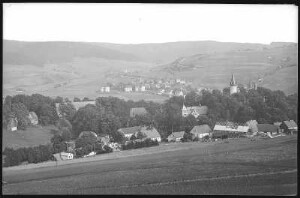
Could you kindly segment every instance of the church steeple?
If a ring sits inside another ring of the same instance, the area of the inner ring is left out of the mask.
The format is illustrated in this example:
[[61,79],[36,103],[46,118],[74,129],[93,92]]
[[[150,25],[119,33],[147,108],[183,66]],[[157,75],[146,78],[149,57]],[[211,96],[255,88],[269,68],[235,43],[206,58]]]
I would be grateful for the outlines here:
[[235,86],[236,84],[236,83],[233,73],[232,76],[230,83],[230,86]]
[[233,73],[232,76],[230,83],[230,95],[238,92],[238,87],[235,80]]

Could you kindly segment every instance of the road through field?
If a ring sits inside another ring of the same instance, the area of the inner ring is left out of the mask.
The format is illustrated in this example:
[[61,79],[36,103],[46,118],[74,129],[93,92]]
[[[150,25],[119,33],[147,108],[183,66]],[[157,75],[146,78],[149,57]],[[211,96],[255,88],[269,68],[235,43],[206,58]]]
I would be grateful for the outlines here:
[[124,158],[98,161],[54,167],[50,167],[38,169],[3,172],[3,177],[7,184],[3,186],[3,194],[211,194],[264,195],[286,195],[297,194],[297,136],[288,136],[265,140],[251,141],[247,139],[237,140],[231,140],[227,143],[223,142],[200,147],[200,143],[188,143],[189,149],[170,151],[154,154],[135,156],[131,156]]

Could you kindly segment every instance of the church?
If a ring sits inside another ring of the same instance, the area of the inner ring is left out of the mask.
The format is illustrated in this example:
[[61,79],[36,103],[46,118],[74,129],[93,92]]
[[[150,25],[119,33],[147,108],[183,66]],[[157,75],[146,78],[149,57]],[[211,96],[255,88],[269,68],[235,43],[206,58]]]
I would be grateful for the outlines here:
[[233,93],[238,93],[238,86],[236,82],[233,73],[232,76],[230,83],[230,95],[235,94]]

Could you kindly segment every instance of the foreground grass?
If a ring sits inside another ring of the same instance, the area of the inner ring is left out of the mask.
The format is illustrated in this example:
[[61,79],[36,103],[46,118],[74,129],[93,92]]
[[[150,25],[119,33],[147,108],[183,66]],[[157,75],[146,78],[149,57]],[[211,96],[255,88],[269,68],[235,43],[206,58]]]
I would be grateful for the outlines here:
[[[3,187],[3,194],[237,194],[241,195],[252,194],[275,195],[295,194],[297,191],[296,185],[297,181],[297,152],[297,140],[296,136],[287,136],[272,139],[252,141],[248,139],[230,140],[226,143],[221,141],[215,144],[208,144],[204,146],[200,143],[194,143],[166,145],[165,147],[172,146],[186,147],[185,149],[177,150],[170,150],[162,153],[126,157],[117,159],[105,160],[39,169],[32,169],[24,171],[3,172],[3,179],[9,183]],[[160,146],[152,149],[164,148]]]

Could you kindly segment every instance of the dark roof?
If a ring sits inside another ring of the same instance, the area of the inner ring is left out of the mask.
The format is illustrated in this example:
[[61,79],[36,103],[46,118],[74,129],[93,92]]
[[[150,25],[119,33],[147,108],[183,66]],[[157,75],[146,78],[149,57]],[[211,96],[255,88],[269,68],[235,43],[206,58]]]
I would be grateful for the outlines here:
[[210,127],[206,124],[204,125],[200,125],[192,127],[194,128],[189,132],[191,133],[195,134],[193,135],[197,134],[210,133],[212,131]]
[[277,132],[279,128],[278,126],[270,124],[257,124],[258,131],[261,132]]
[[142,127],[141,130],[141,132],[145,134],[147,137],[148,138],[156,138],[161,137],[157,130],[153,127],[152,128],[146,127]]
[[183,138],[185,132],[184,131],[180,131],[178,132],[174,132],[167,137],[169,138]]
[[124,134],[133,134],[141,130],[141,127],[140,126],[136,126],[134,127],[122,128],[118,129],[118,131],[123,133]]
[[282,122],[289,128],[293,128],[298,126],[297,125],[294,120],[289,120],[291,121],[286,121]]
[[145,108],[144,107],[141,107],[137,108],[131,108],[130,111],[130,117],[135,117],[137,115],[145,115],[147,112]]

